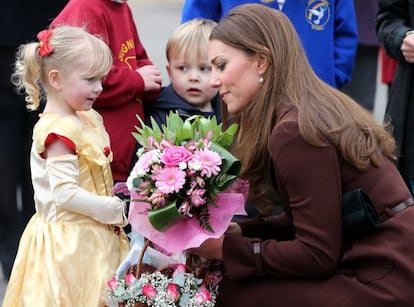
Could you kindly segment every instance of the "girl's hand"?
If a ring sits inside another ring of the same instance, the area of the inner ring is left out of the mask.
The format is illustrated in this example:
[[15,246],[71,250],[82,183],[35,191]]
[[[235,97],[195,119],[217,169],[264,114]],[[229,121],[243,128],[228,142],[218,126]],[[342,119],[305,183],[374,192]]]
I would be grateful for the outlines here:
[[223,260],[223,246],[224,236],[222,236],[218,238],[217,239],[213,238],[208,239],[202,243],[199,247],[195,248],[188,249],[188,253],[196,255],[212,260]]

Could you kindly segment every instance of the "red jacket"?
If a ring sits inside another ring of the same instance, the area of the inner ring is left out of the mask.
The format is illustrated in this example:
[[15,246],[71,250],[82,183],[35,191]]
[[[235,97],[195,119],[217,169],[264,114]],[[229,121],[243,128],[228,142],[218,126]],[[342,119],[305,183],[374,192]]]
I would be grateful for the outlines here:
[[144,82],[141,76],[136,72],[137,68],[153,63],[149,59],[145,50],[139,38],[131,10],[127,3],[118,3],[107,0],[70,0],[65,7],[52,23],[51,28],[61,24],[67,24],[79,26],[86,26],[88,32],[100,35],[109,46],[113,53],[114,63],[108,75],[103,82],[103,91],[94,104],[94,108],[103,116],[104,124],[109,134],[114,158],[111,166],[115,181],[125,181],[129,174],[136,149],[136,141],[132,135],[135,126],[139,124],[136,117],[137,113],[143,119],[143,108],[142,103],[156,98],[158,92],[144,93]]

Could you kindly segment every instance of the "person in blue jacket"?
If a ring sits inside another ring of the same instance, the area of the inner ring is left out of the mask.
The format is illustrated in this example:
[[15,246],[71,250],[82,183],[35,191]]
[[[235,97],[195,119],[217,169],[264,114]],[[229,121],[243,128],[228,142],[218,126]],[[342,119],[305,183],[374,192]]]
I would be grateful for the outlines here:
[[166,116],[171,112],[177,112],[184,119],[193,115],[201,115],[207,117],[216,116],[217,121],[221,122],[221,108],[218,90],[210,86],[211,72],[211,65],[208,61],[207,51],[209,36],[212,29],[216,24],[216,21],[200,18],[196,18],[189,21],[178,26],[171,35],[167,43],[166,48],[167,65],[166,67],[170,82],[168,86],[162,88],[161,92],[157,100],[144,106],[145,122],[147,125],[151,125],[151,117],[155,120],[160,128],[166,121]]
[[353,71],[358,41],[358,36],[354,4],[352,0],[335,0],[331,1],[325,0],[246,0],[185,0],[182,11],[181,21],[184,22],[194,18],[204,17],[218,21],[236,6],[248,3],[260,3],[264,5],[281,11],[290,19],[299,35],[311,66],[320,78],[334,87],[341,89],[351,78]]

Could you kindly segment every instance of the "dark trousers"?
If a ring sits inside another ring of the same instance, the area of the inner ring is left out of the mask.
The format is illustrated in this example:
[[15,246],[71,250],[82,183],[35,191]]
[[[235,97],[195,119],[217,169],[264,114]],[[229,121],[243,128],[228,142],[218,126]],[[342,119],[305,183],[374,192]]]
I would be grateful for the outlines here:
[[351,81],[343,87],[343,91],[353,98],[365,108],[372,111],[374,108],[376,89],[379,47],[375,46],[368,46],[359,44],[357,50],[355,65]]

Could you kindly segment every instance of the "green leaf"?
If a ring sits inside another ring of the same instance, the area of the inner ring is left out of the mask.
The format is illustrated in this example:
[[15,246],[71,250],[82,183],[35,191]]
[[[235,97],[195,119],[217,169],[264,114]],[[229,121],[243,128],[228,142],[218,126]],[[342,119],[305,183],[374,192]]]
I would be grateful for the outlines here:
[[[137,115],[137,118],[141,125],[140,127],[135,125],[135,130],[136,128],[137,132],[132,132],[133,136],[136,138],[137,142],[143,146],[148,146],[148,139],[149,137],[153,137],[157,142],[161,142],[161,132],[159,129],[158,125],[155,123],[154,129],[146,125],[145,124],[141,118]],[[151,121],[156,122],[152,119],[151,117]]]
[[150,117],[151,121],[152,131],[153,129],[153,135],[157,141],[161,141],[162,136],[162,132],[160,127],[159,127],[157,123],[153,117]]
[[233,143],[234,137],[238,129],[238,125],[234,123],[225,131],[218,136],[217,143],[224,147],[224,148],[229,149],[232,143]]
[[169,133],[178,131],[183,125],[183,121],[179,115],[178,112],[170,112],[170,113],[166,118],[166,125],[163,125],[163,129],[164,133]]
[[192,126],[190,122],[186,120],[187,121],[184,121],[182,126],[181,129],[177,130],[176,139],[177,144],[181,144],[183,141],[192,139],[193,137],[193,135]]
[[183,217],[178,211],[176,205],[176,201],[173,202],[166,206],[156,209],[150,210],[148,216],[149,220],[153,227],[162,232],[166,230],[171,226],[177,222]]

